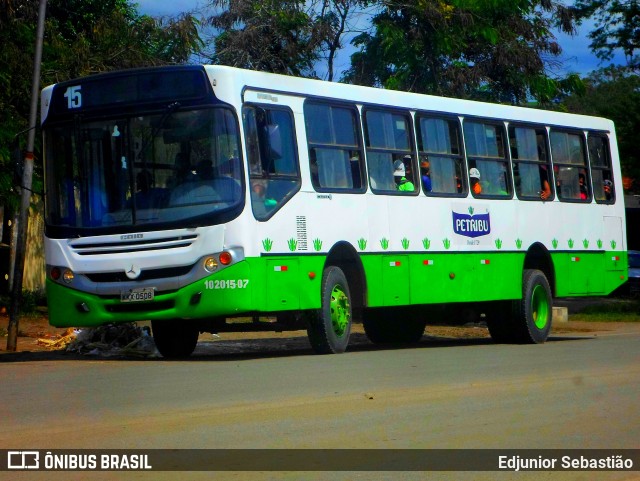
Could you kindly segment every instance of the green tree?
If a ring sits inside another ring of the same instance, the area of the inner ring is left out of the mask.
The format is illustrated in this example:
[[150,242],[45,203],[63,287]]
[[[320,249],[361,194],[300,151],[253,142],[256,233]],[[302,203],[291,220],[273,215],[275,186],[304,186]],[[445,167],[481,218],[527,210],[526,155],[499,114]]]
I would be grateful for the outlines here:
[[276,73],[307,77],[318,77],[316,70],[322,69],[322,62],[326,62],[326,79],[333,80],[335,73],[334,63],[337,54],[343,47],[343,38],[355,29],[353,16],[371,2],[367,0],[212,0],[207,7],[216,12],[208,17],[204,23],[213,28],[212,52],[203,55],[213,63]]
[[620,50],[625,54],[629,68],[636,70],[640,69],[640,57],[637,53],[640,49],[640,1],[636,0],[576,0],[573,11],[579,23],[590,17],[595,20],[595,28],[588,35],[591,40],[590,48],[601,60],[608,61],[612,59],[615,51]]
[[533,98],[547,103],[563,90],[576,88],[580,82],[575,76],[567,79],[551,78],[546,72],[547,65],[561,54],[561,48],[552,33],[555,27],[569,33],[573,32],[572,18],[568,9],[560,4],[545,0],[387,0],[378,14],[373,17],[373,32],[357,36],[353,43],[361,49],[352,56],[352,66],[343,79],[352,83],[419,92],[518,104]]
[[207,23],[215,29],[218,34],[213,41],[215,50],[210,59],[214,63],[256,70],[299,76],[315,76],[314,65],[318,57],[318,51],[321,41],[314,31],[317,27],[305,9],[305,0],[214,0],[211,5],[218,13],[208,18]]
[[637,145],[637,138],[640,131],[640,77],[629,73],[628,68],[611,66],[591,73],[585,81],[586,89],[584,95],[572,95],[563,100],[563,104],[569,112],[575,113],[600,116],[613,120],[615,124],[619,151],[623,175],[635,180],[633,187],[634,192],[640,192],[640,152]]

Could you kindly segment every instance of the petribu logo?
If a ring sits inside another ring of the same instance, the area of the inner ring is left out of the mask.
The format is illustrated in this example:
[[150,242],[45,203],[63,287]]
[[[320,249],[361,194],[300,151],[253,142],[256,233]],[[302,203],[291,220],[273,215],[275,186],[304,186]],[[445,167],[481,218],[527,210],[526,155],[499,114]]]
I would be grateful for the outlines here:
[[473,215],[473,213],[469,214],[463,213],[452,212],[453,218],[453,229],[455,234],[464,236],[474,238],[490,234],[490,213]]
[[7,468],[10,469],[39,469],[39,451],[8,451]]

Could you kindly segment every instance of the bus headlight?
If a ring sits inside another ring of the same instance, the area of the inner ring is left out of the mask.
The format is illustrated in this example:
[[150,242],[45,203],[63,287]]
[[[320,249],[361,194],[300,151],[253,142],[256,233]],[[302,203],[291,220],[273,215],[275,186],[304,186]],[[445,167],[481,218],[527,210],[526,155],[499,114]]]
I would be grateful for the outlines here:
[[66,269],[63,274],[62,277],[63,281],[68,284],[72,282],[75,276],[73,272],[71,270],[67,269]]
[[203,264],[204,267],[208,272],[212,272],[216,270],[218,266],[218,264],[215,258],[216,257],[206,257]]

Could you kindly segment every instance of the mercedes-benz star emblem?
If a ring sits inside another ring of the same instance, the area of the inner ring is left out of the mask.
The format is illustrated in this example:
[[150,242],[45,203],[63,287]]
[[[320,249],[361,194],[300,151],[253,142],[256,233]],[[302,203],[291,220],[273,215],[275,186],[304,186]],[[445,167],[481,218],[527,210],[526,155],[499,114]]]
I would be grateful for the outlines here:
[[134,264],[132,264],[130,268],[126,271],[126,276],[131,279],[135,279],[139,277],[141,271],[140,267]]

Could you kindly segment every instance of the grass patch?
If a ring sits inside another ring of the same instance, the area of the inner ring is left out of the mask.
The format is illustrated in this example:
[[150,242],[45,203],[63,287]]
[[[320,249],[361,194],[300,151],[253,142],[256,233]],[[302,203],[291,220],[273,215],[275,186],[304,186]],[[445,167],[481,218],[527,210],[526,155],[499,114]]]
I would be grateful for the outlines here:
[[640,322],[640,299],[619,299],[612,302],[611,301],[586,307],[581,312],[570,315],[570,321],[597,322]]

